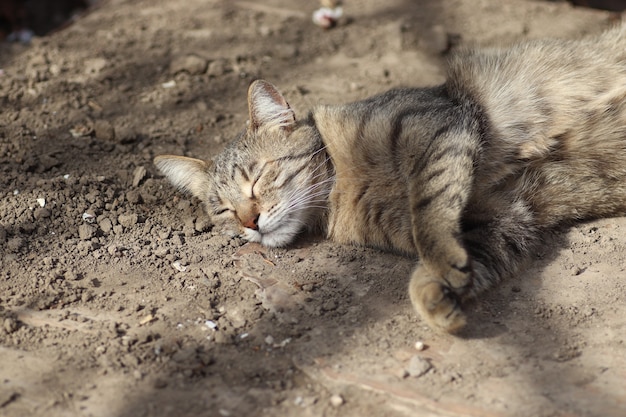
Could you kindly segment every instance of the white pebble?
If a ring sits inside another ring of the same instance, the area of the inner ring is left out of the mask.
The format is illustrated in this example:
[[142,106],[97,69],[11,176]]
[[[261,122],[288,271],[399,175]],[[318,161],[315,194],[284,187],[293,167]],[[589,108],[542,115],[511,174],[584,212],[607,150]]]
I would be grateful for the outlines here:
[[206,319],[205,324],[209,329],[216,330],[217,328],[217,323],[211,320],[207,320]]
[[335,25],[344,13],[342,7],[337,7],[332,9],[326,7],[322,7],[314,12],[312,17],[313,23],[319,26],[327,29]]
[[92,214],[86,212],[82,214],[82,220],[88,223],[93,223],[95,219],[95,216]]
[[264,340],[266,344],[271,345],[275,344],[274,343],[274,339],[271,335],[267,335]]
[[330,397],[330,404],[334,407],[338,407],[344,404],[345,401],[342,396],[338,394],[335,394]]
[[46,204],[46,200],[43,198],[39,198],[38,197],[37,202],[39,205],[39,206],[43,208]]
[[176,81],[172,80],[162,83],[162,87],[166,89],[172,88],[176,86]]
[[283,348],[288,344],[291,342],[291,338],[285,338],[280,344],[276,345],[275,346],[275,347],[279,347]]
[[416,350],[421,351],[423,351],[426,347],[426,345],[421,341],[417,341],[414,346]]
[[182,265],[180,261],[175,261],[174,263],[173,261],[172,267],[180,272],[185,272],[187,269],[187,267],[183,265]]

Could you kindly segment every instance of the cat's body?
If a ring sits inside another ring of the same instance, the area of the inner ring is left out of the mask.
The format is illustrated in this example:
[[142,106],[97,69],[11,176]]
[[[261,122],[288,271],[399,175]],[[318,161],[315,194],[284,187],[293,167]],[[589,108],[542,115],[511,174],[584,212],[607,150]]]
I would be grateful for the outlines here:
[[205,202],[213,220],[250,240],[273,246],[289,245],[302,229],[322,228],[334,241],[372,246],[419,256],[420,262],[412,274],[409,291],[413,305],[432,327],[455,331],[466,322],[458,302],[475,295],[515,272],[541,242],[544,235],[561,226],[588,219],[626,214],[626,28],[620,26],[600,36],[577,41],[533,41],[508,48],[462,52],[451,60],[448,80],[445,85],[431,88],[394,90],[356,103],[316,107],[307,118],[298,122],[285,100],[271,84],[257,80],[249,90],[250,127],[211,163],[179,157],[158,157],[155,162],[174,184],[193,193]]

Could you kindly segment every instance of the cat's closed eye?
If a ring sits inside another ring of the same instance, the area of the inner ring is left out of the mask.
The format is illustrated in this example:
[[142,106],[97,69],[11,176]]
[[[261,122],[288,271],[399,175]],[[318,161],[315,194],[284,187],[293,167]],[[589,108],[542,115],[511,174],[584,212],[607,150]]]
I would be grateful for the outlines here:
[[212,214],[215,216],[218,216],[227,212],[232,212],[232,210],[227,208],[219,208],[214,210],[213,210]]

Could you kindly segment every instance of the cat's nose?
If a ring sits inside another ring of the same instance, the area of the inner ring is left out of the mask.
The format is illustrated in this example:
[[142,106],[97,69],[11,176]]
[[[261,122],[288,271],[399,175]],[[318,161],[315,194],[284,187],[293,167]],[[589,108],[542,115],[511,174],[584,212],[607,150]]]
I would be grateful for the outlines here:
[[258,230],[258,226],[259,214],[255,214],[250,217],[246,220],[242,221],[242,225],[247,228],[254,230]]

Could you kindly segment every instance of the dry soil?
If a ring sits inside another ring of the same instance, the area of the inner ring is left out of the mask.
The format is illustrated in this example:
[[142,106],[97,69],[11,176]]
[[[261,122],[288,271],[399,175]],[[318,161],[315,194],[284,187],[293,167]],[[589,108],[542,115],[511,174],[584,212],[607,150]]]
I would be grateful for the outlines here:
[[263,77],[279,86],[300,116],[317,103],[335,103],[359,99],[395,86],[424,86],[443,82],[445,52],[460,45],[508,43],[522,38],[573,37],[602,30],[620,16],[571,6],[565,2],[478,0],[347,0],[344,18],[336,28],[324,31],[310,22],[318,2],[302,0],[239,1],[235,0],[109,0],[67,28],[26,45],[0,44],[0,414],[4,416],[477,416],[576,416],[617,417],[626,416],[626,219],[618,218],[580,225],[547,243],[528,270],[467,308],[471,323],[461,338],[436,334],[424,326],[412,311],[405,291],[413,260],[368,249],[342,246],[307,237],[291,248],[269,250],[218,234],[195,201],[173,189],[153,168],[151,158],[164,152],[210,159],[242,129],[247,118],[245,90],[252,79]]

